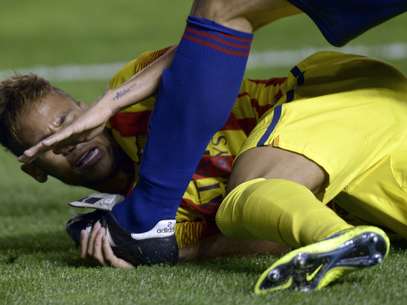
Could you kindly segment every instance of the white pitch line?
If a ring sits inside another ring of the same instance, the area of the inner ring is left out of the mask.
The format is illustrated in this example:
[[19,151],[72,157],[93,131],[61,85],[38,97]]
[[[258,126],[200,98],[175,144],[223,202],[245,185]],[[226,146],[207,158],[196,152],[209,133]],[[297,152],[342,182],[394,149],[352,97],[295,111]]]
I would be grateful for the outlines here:
[[333,50],[356,54],[364,55],[385,60],[399,60],[407,58],[407,43],[394,43],[386,45],[379,45],[365,46],[361,45],[357,46],[352,46],[340,48],[316,48],[314,47],[304,48],[297,50],[273,50],[261,52],[256,52],[252,53],[249,59],[248,66],[249,69],[266,67],[264,68],[289,67],[294,65],[306,57],[316,52],[326,50]]
[[[334,50],[370,56],[385,60],[401,60],[407,58],[407,43],[403,43],[399,42],[385,45],[378,45],[366,46],[362,45],[340,48],[330,48],[310,47],[294,50],[290,49],[284,50],[272,50],[256,52],[251,53],[248,64],[248,69],[263,68],[268,68],[289,67],[297,63],[309,55],[318,51],[327,50]],[[38,66],[13,70],[0,70],[0,80],[8,77],[16,73],[24,74],[25,73],[35,73],[51,81],[75,81],[98,80],[107,80],[119,69],[126,63],[124,62],[117,62],[113,63],[88,65],[65,65],[50,67],[52,66]]]

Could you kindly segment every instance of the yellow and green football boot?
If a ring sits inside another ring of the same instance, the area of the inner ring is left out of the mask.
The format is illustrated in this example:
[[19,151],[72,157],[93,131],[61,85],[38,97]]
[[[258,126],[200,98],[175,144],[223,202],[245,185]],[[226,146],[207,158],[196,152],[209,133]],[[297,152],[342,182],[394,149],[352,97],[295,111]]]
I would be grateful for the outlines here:
[[260,276],[255,286],[255,293],[259,295],[267,294],[278,290],[289,289],[293,289],[302,291],[319,290],[345,274],[358,269],[369,267],[380,264],[389,252],[390,243],[388,237],[381,229],[371,226],[359,226],[346,230],[333,235],[325,240],[299,248],[288,253],[279,259]]

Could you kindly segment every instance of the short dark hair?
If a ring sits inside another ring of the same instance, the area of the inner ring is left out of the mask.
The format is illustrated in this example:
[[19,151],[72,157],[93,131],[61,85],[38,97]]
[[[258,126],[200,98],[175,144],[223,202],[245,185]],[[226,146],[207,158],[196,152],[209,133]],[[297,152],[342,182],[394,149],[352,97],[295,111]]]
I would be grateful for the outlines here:
[[18,136],[17,131],[18,118],[24,108],[33,104],[52,93],[63,93],[63,91],[52,86],[49,81],[34,74],[25,74],[23,75],[16,75],[4,80],[0,82],[0,144],[17,156],[22,154],[25,148]]

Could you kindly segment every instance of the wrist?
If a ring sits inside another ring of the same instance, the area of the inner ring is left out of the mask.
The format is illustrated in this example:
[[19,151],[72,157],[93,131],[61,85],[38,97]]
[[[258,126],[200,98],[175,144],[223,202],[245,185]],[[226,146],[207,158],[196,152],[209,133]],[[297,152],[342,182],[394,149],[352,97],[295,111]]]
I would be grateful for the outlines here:
[[120,109],[121,108],[119,103],[114,98],[115,94],[115,90],[113,90],[109,89],[104,95],[97,103],[98,107],[100,107],[100,109],[103,109],[103,112],[108,113],[112,116],[117,113]]

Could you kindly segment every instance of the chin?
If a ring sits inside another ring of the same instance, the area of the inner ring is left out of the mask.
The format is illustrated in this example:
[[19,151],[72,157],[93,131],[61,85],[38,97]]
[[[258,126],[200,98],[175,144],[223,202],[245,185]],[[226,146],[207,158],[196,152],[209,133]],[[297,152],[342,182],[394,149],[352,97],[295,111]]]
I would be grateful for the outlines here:
[[66,173],[59,175],[52,175],[67,184],[87,187],[91,187],[98,184],[102,184],[108,181],[112,177],[114,176],[115,171],[115,167],[113,162],[107,158],[102,158],[98,163],[88,168],[80,169],[75,168],[70,170],[70,173]]
[[113,176],[114,176],[114,171],[115,173],[114,167],[112,162],[99,162],[94,168],[90,169],[86,172],[84,176],[85,176],[88,183],[101,183],[105,182]]

